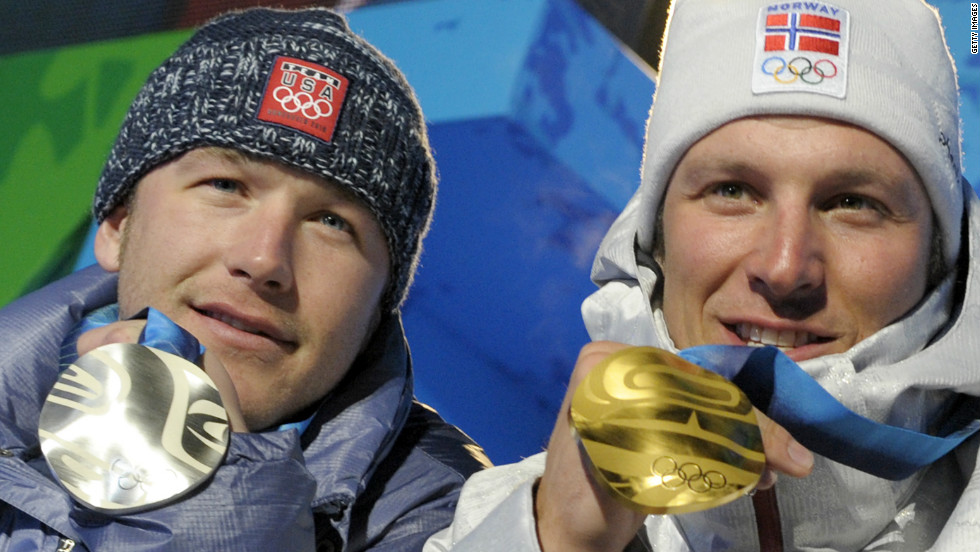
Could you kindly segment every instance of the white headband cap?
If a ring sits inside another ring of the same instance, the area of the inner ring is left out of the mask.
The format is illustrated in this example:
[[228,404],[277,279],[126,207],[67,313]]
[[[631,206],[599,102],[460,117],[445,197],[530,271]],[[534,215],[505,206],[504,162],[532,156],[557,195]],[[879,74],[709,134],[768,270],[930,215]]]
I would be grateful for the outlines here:
[[904,154],[923,181],[944,238],[944,260],[951,265],[958,256],[963,199],[958,99],[955,69],[936,10],[920,0],[892,0],[885,2],[858,0],[768,2],[756,0],[674,0],[665,36],[660,76],[648,125],[639,200],[638,245],[652,253],[656,213],[675,165],[694,143],[725,123],[752,115],[795,115],[821,117],[853,124],[876,134]]

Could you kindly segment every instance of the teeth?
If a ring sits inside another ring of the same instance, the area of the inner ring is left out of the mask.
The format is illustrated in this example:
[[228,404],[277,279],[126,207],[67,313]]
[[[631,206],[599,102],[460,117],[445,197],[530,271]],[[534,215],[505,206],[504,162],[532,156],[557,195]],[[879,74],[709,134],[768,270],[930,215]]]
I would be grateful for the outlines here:
[[788,349],[805,345],[815,340],[817,338],[808,332],[788,330],[778,330],[767,328],[745,323],[740,323],[735,326],[736,333],[742,340],[746,341],[746,345],[760,347],[767,345],[775,346],[781,349]]
[[239,330],[258,335],[263,333],[261,331],[243,324],[240,320],[218,313],[208,311],[206,314],[211,317]]
[[[777,342],[779,347],[785,347],[789,348],[797,346],[796,344],[798,340],[798,334],[803,332],[787,331],[780,331],[778,337]],[[803,336],[805,340],[805,333]]]
[[795,340],[793,344],[794,347],[799,347],[807,344],[812,341],[809,335],[805,332],[798,332]]

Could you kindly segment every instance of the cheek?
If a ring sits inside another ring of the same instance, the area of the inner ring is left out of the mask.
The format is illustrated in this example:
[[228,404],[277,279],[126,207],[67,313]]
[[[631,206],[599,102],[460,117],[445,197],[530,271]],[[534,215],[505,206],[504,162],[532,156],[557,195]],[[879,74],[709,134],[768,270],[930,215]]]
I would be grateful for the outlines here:
[[120,253],[119,300],[121,310],[124,315],[132,315],[148,305],[166,311],[174,289],[193,272],[201,267],[206,250],[215,242],[215,236],[203,233],[184,224],[151,216],[134,218],[127,227]]
[[672,219],[665,218],[662,237],[664,241],[662,265],[664,280],[661,306],[671,337],[678,348],[683,348],[704,342],[702,318],[705,307],[714,292],[719,290],[730,274],[732,251],[723,232],[695,213],[680,213]]
[[685,290],[699,286],[709,288],[722,285],[738,263],[738,259],[746,254],[741,247],[750,228],[737,227],[730,223],[722,224],[710,217],[700,216],[696,213],[682,213],[672,222],[665,220],[663,236],[664,242],[664,253],[663,266],[666,284],[677,290]]
[[[297,289],[307,312],[313,321],[319,318],[321,323],[331,324],[330,320],[338,318],[349,331],[355,332],[370,325],[378,306],[387,282],[386,265],[376,266],[369,260],[359,255],[352,255],[336,251],[326,254],[313,248],[306,250],[298,248],[296,252],[299,266],[294,266]],[[326,318],[314,313],[341,313]],[[329,258],[329,262],[323,262],[323,258]]]
[[158,252],[152,248],[153,240],[145,240],[145,230],[143,226],[143,221],[134,216],[126,227],[122,237],[119,258],[120,265],[118,291],[118,299],[122,317],[126,318],[133,315],[141,309],[156,302],[148,291],[156,287],[154,280],[159,274],[159,269],[154,262],[159,259]]
[[[837,269],[841,285],[840,297],[853,312],[862,313],[866,327],[864,333],[869,335],[903,316],[916,306],[926,292],[929,256],[927,247],[900,247],[901,237],[872,243],[841,260]],[[903,243],[916,243],[911,239]]]

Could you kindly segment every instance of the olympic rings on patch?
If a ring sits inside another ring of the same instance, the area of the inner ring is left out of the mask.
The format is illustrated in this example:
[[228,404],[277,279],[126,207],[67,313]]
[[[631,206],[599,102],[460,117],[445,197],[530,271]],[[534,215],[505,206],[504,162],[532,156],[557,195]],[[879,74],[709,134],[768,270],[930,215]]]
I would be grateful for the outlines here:
[[780,56],[771,56],[762,62],[761,69],[764,74],[773,76],[774,80],[782,84],[790,84],[799,80],[805,83],[813,85],[819,84],[827,79],[832,79],[838,75],[838,67],[828,59],[821,59],[813,63],[807,57],[799,56],[788,62]]
[[[328,117],[332,114],[333,108],[330,102],[324,99],[314,100],[310,94],[305,92],[294,93],[288,86],[279,86],[273,90],[273,96],[280,104],[284,110],[290,113],[302,112],[303,115],[309,119],[314,120],[323,117]],[[322,106],[326,106],[325,111]]]

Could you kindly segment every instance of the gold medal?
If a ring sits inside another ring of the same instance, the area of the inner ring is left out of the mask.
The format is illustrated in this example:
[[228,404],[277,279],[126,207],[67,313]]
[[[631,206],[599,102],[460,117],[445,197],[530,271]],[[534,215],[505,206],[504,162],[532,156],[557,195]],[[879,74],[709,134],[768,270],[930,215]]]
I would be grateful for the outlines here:
[[610,355],[595,367],[575,391],[571,405],[571,419],[573,430],[590,459],[595,477],[613,495],[632,508],[650,514],[674,514],[699,511],[728,503],[754,490],[765,468],[765,457],[760,429],[751,403],[738,387],[724,378],[663,350],[650,347],[633,347]]

